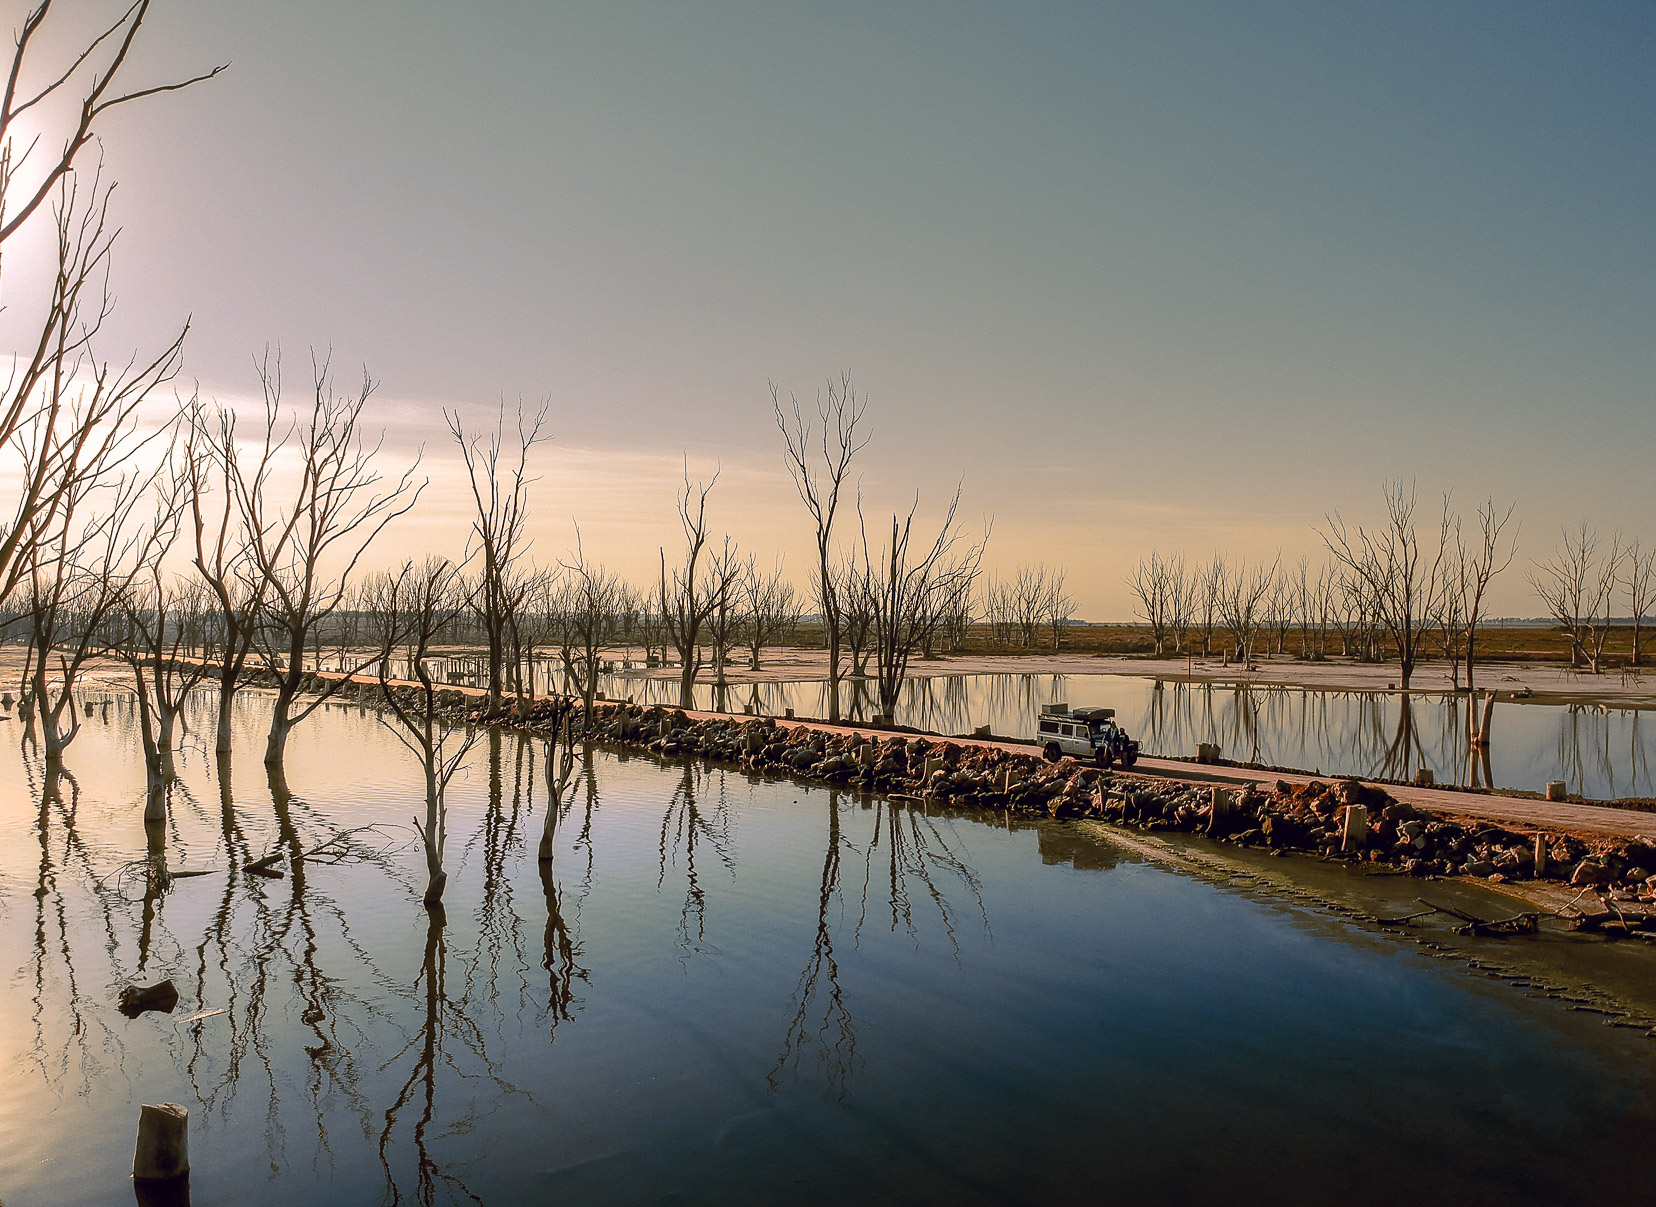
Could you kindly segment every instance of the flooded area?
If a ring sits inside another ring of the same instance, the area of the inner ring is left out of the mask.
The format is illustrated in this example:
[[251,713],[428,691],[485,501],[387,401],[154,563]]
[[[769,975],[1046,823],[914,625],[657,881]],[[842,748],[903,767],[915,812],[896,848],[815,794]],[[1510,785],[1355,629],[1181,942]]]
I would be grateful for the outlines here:
[[[138,1105],[171,1100],[190,1109],[191,1203],[1092,1202],[1117,1193],[1151,1201],[1546,1202],[1655,1190],[1656,1042],[1370,927],[1307,904],[1171,869],[1087,824],[957,816],[721,768],[588,751],[560,813],[553,860],[534,857],[547,806],[544,743],[507,732],[483,734],[450,792],[446,913],[428,916],[413,817],[424,808],[419,767],[372,712],[333,704],[293,732],[284,780],[259,762],[269,703],[253,694],[238,704],[237,748],[226,767],[202,743],[213,701],[198,698],[165,826],[143,826],[144,773],[128,705],[95,706],[60,775],[47,775],[14,716],[0,722],[0,1070],[0,1198],[10,1207],[127,1202]],[[1009,728],[1042,695],[1117,706],[1131,725],[1172,685],[1113,700],[1076,679],[1015,683],[977,723]],[[128,1019],[114,1008],[121,987],[167,977],[180,987],[177,1009]],[[247,865],[277,852],[308,854],[279,880],[252,874]]]
[[[1466,697],[1447,694],[1346,691],[1280,686],[1243,686],[1116,675],[976,674],[909,678],[895,714],[896,723],[947,735],[967,734],[984,725],[1000,736],[1031,738],[1040,706],[1050,702],[1115,707],[1119,719],[1153,756],[1193,757],[1200,742],[1217,744],[1227,760],[1318,772],[1406,781],[1426,767],[1441,784],[1540,791],[1552,779],[1593,800],[1656,796],[1656,723],[1639,708],[1502,701],[1495,705],[1488,756],[1471,756],[1467,742]],[[695,687],[697,707],[780,715],[791,707],[798,716],[828,716],[828,687],[823,679],[794,682]],[[678,703],[678,682],[621,674],[606,679],[607,694],[649,703]],[[843,713],[852,722],[867,721],[877,710],[871,682],[851,679],[842,687]]]

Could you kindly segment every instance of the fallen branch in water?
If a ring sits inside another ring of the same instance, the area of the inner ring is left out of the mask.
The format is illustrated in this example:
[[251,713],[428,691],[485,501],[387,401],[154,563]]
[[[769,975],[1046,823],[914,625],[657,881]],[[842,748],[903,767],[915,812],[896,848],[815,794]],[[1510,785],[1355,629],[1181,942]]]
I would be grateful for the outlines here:
[[1485,920],[1453,907],[1440,905],[1417,897],[1418,902],[1431,910],[1454,917],[1466,924],[1455,929],[1458,934],[1471,934],[1488,937],[1503,937],[1522,934],[1534,934],[1539,928],[1539,914],[1535,912],[1523,912],[1504,919]]

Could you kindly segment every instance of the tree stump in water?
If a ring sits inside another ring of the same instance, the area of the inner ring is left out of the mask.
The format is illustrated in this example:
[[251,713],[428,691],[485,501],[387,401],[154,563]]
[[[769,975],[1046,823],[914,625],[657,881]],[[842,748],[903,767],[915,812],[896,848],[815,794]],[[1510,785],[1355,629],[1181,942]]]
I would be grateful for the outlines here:
[[172,1102],[153,1105],[142,1105],[137,1135],[132,1176],[136,1182],[168,1181],[187,1176],[189,1169],[187,1138],[188,1109]]

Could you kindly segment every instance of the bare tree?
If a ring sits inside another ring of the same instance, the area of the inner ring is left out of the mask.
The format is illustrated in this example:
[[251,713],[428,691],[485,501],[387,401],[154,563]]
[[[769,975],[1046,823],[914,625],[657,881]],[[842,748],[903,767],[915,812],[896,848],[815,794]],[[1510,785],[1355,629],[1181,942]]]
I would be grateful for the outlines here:
[[1227,578],[1227,565],[1223,555],[1216,552],[1208,563],[1196,572],[1194,614],[1196,626],[1201,635],[1202,657],[1211,657],[1213,636],[1220,616],[1220,606]]
[[[24,16],[0,101],[0,244],[31,225],[50,197],[56,230],[56,261],[44,308],[27,320],[31,333],[10,336],[11,346],[22,349],[0,391],[0,445],[18,455],[26,467],[8,518],[0,523],[0,597],[8,594],[36,562],[28,547],[52,532],[82,483],[123,462],[135,409],[153,388],[176,372],[184,330],[154,359],[135,358],[116,371],[94,359],[90,346],[114,304],[108,288],[109,255],[117,232],[107,223],[110,188],[101,181],[101,165],[86,176],[84,192],[74,172],[101,116],[115,107],[213,78],[224,66],[183,80],[127,90],[123,81],[128,59],[148,12],[148,0],[139,0],[94,36],[76,42],[51,24],[52,0],[44,0]],[[94,383],[90,390],[74,391],[69,383],[90,372]],[[16,291],[8,287],[9,310],[17,314]],[[22,133],[27,123],[39,123],[38,133]]]
[[1066,573],[1061,566],[1047,573],[1046,589],[1043,595],[1041,608],[1043,621],[1050,629],[1054,651],[1059,648],[1063,629],[1069,622],[1075,601],[1065,588]]
[[555,640],[565,675],[582,697],[585,717],[591,718],[603,654],[626,641],[626,619],[636,608],[632,590],[621,578],[586,560],[578,531],[573,562],[563,563],[564,574],[550,607],[555,613]]
[[751,656],[750,667],[756,671],[761,669],[761,651],[764,646],[774,644],[784,639],[797,628],[803,609],[803,602],[792,584],[786,581],[780,558],[769,574],[759,573],[756,566],[751,566],[739,585],[744,601],[743,638]]
[[[382,695],[392,715],[385,723],[421,764],[425,782],[425,817],[413,819],[424,849],[428,879],[422,902],[430,911],[441,911],[447,876],[443,861],[446,838],[446,789],[484,730],[469,726],[452,726],[438,717],[435,684],[425,663],[435,639],[470,603],[459,568],[445,558],[429,557],[421,565],[407,561],[398,571],[375,582],[368,595],[370,613],[377,635],[376,659]],[[391,658],[406,649],[410,676],[419,686],[414,700],[389,683]]]
[[1138,567],[1124,581],[1137,600],[1136,609],[1140,618],[1149,626],[1149,635],[1156,646],[1156,657],[1161,657],[1167,642],[1167,633],[1174,609],[1174,580],[1172,576],[1172,560],[1166,560],[1154,549],[1147,558],[1139,558]]
[[856,395],[848,372],[836,382],[832,378],[817,396],[815,424],[806,416],[797,399],[790,396],[790,408],[785,413],[775,384],[771,386],[774,415],[785,442],[785,457],[791,476],[815,526],[818,559],[813,585],[826,632],[829,690],[829,721],[840,719],[841,598],[836,584],[833,530],[844,485],[856,454],[866,447],[867,439],[857,431],[867,402]]
[[1466,687],[1468,692],[1476,692],[1475,668],[1478,627],[1482,620],[1486,593],[1491,580],[1511,565],[1516,553],[1518,531],[1516,527],[1508,532],[1514,509],[1513,505],[1498,513],[1493,498],[1488,498],[1478,509],[1478,531],[1474,542],[1470,547],[1462,540],[1458,525],[1456,531],[1456,560],[1459,572],[1455,576],[1460,585],[1461,603],[1460,612],[1465,634],[1463,645],[1466,670]]
[[1444,588],[1443,572],[1448,543],[1450,516],[1447,497],[1435,552],[1423,551],[1414,522],[1415,489],[1397,481],[1384,487],[1387,521],[1377,528],[1349,530],[1337,512],[1327,515],[1328,531],[1321,534],[1331,554],[1366,587],[1381,629],[1390,635],[1399,660],[1400,687],[1407,690],[1420,650],[1420,644]]
[[[307,718],[373,658],[364,658],[337,679],[320,682],[306,705],[295,710],[295,699],[308,680],[303,661],[312,636],[340,607],[359,559],[387,525],[412,509],[426,483],[413,479],[418,460],[389,486],[373,464],[381,443],[365,444],[359,426],[363,409],[376,386],[365,371],[358,391],[345,395],[334,390],[328,364],[313,359],[313,393],[308,418],[277,442],[286,450],[291,435],[300,473],[294,503],[286,507],[274,501],[268,480],[237,478],[237,502],[250,537],[252,563],[266,587],[259,639],[264,660],[278,681],[265,758],[267,765],[280,766],[290,729]],[[281,382],[279,359],[259,366],[267,400],[267,425],[279,422]]]
[[162,564],[180,535],[187,509],[188,457],[170,456],[156,480],[156,514],[142,554],[124,591],[107,649],[126,662],[134,678],[148,788],[147,821],[164,819],[166,786],[173,776],[171,760],[178,720],[191,693],[207,672],[207,662],[185,657],[192,620],[197,620],[210,604],[206,586],[199,579],[184,579],[163,572]]
[[1279,562],[1275,559],[1269,566],[1257,565],[1250,570],[1245,560],[1232,567],[1222,567],[1221,588],[1218,601],[1220,615],[1232,638],[1234,659],[1247,668],[1252,669],[1256,642],[1260,628],[1264,602],[1277,576]]
[[54,525],[25,547],[24,619],[30,648],[25,676],[48,763],[57,763],[80,730],[80,719],[74,711],[74,691],[88,660],[107,647],[107,622],[116,615],[135,575],[158,556],[156,550],[161,538],[155,528],[136,532],[132,522],[137,504],[149,486],[149,476],[129,472],[114,480],[80,479],[75,490],[63,497]]
[[[232,735],[231,720],[234,699],[254,649],[270,579],[259,573],[254,554],[254,540],[237,501],[244,493],[259,497],[272,488],[270,480],[280,445],[275,400],[267,390],[262,446],[248,456],[237,442],[234,412],[219,406],[211,417],[196,397],[184,408],[185,440],[182,451],[194,551],[193,565],[211,597],[216,650],[204,650],[204,663],[216,652],[216,676],[219,688],[216,749],[220,755],[229,755]],[[291,532],[272,534],[266,556],[274,560],[283,556]],[[218,501],[216,509],[210,504],[216,488]]]
[[734,549],[728,543],[722,555],[703,560],[709,533],[705,511],[706,499],[718,477],[717,472],[709,482],[691,484],[686,467],[677,506],[686,546],[681,561],[669,573],[664,546],[660,552],[659,607],[666,631],[681,658],[680,707],[691,708],[694,704],[694,681],[700,665],[699,644],[710,616],[731,596],[739,567],[734,558]]
[[1641,665],[1644,625],[1648,613],[1656,600],[1656,548],[1641,550],[1640,543],[1636,540],[1629,545],[1624,563],[1625,570],[1622,582],[1627,589],[1632,626],[1630,666]]
[[475,507],[470,546],[478,553],[479,582],[474,605],[482,624],[488,655],[488,710],[499,708],[506,689],[507,666],[514,668],[512,687],[521,695],[522,687],[516,626],[518,612],[529,585],[526,577],[519,573],[518,562],[523,553],[529,488],[535,480],[527,472],[529,454],[535,445],[551,437],[546,430],[548,407],[544,404],[531,420],[519,404],[512,448],[508,447],[504,404],[500,409],[495,430],[485,436],[467,434],[458,412],[444,412],[451,433],[461,451]]
[[865,520],[862,524],[862,564],[871,606],[880,713],[889,716],[894,712],[912,655],[920,649],[941,612],[934,600],[950,594],[960,577],[977,575],[987,537],[965,547],[955,521],[961,492],[957,488],[934,540],[915,555],[909,550],[918,500],[905,516],[892,515],[890,540],[879,546],[870,546]]
[[1561,544],[1547,561],[1535,564],[1527,577],[1552,618],[1570,640],[1572,668],[1588,662],[1594,674],[1600,672],[1600,657],[1608,628],[1615,587],[1618,581],[1623,554],[1618,533],[1613,534],[1606,556],[1600,557],[1600,536],[1585,520],[1574,534],[1564,529]]

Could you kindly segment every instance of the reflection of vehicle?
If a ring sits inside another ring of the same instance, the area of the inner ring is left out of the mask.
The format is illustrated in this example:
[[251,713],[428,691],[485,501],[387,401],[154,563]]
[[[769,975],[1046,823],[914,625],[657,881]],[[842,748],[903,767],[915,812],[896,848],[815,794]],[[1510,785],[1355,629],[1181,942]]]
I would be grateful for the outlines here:
[[1141,746],[1116,724],[1114,708],[1086,707],[1070,710],[1066,703],[1042,705],[1037,737],[1047,761],[1055,762],[1065,753],[1092,759],[1102,768],[1118,762],[1125,767],[1135,765]]

